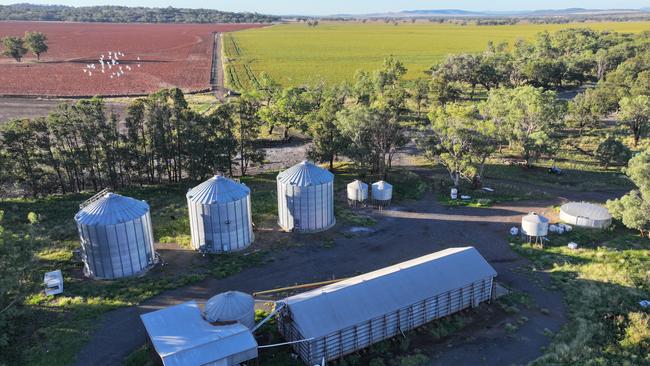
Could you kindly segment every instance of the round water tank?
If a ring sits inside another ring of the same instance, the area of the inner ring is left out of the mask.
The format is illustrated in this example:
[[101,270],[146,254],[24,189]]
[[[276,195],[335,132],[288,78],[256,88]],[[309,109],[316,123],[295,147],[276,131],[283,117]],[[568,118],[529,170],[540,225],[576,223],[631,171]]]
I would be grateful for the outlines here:
[[192,248],[204,252],[217,253],[242,250],[250,246],[254,239],[251,215],[250,189],[244,185],[222,176],[216,175],[188,191],[186,195],[188,206]]
[[358,202],[365,202],[368,198],[368,185],[359,180],[355,180],[347,185],[347,194],[348,200]]
[[530,213],[522,218],[522,233],[528,236],[532,236],[539,237],[548,235],[549,220],[545,217],[541,215],[534,213]]
[[155,260],[154,246],[149,207],[146,202],[112,193],[107,193],[102,196],[94,198],[75,215],[82,248],[82,258],[84,262],[84,271],[90,277],[98,279],[114,279],[136,275],[144,271],[153,265]]
[[284,231],[317,232],[331,228],[335,223],[333,197],[334,175],[325,169],[319,167],[308,161],[304,161],[282,172],[277,176],[278,214],[278,223]]
[[382,180],[372,184],[372,198],[374,201],[385,202],[392,200],[392,192],[393,188],[392,185]]
[[560,220],[576,226],[594,228],[605,228],[611,225],[612,217],[607,208],[600,205],[584,202],[570,202],[561,206],[560,211]]
[[223,323],[238,322],[251,329],[255,326],[254,298],[251,295],[236,291],[230,291],[213,296],[207,301],[205,307],[205,319],[212,323]]

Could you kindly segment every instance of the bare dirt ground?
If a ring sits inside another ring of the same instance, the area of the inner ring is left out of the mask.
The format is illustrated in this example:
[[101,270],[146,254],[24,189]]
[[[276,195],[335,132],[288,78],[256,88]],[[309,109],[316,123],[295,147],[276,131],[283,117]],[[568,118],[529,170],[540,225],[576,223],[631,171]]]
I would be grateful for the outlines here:
[[[47,116],[48,113],[55,109],[56,106],[61,103],[75,103],[75,100],[71,99],[47,99],[25,98],[0,97],[0,125],[8,122],[13,119],[26,118],[30,118],[42,116]],[[107,110],[115,112],[122,115],[126,108],[126,105],[114,103],[107,103]]]

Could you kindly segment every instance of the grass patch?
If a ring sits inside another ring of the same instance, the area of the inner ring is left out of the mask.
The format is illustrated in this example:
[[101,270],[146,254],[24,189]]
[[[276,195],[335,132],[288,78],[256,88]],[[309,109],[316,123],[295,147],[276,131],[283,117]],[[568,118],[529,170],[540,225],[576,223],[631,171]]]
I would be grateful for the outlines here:
[[[541,248],[526,243],[516,242],[512,244],[514,249],[531,260],[537,270],[550,273],[553,284],[563,291],[569,312],[569,323],[555,336],[551,345],[533,365],[568,364],[583,363],[590,359],[593,365],[640,365],[650,363],[650,332],[647,326],[650,316],[647,309],[643,309],[637,304],[640,300],[650,298],[650,251],[650,241],[625,228],[616,225],[606,230],[591,230],[576,228],[571,232],[561,236],[552,236],[550,243]],[[571,241],[577,242],[580,246],[577,250],[567,249],[566,244]]]
[[[438,185],[438,189],[436,193],[437,201],[444,205],[451,206],[486,207],[490,207],[497,203],[518,201],[525,200],[535,200],[549,198],[548,194],[537,190],[523,189],[516,185],[500,183],[486,184],[486,186],[495,190],[491,192],[481,189],[472,189],[469,185],[464,183],[459,190],[458,199],[452,200],[450,194],[451,186],[444,180]],[[471,197],[470,199],[461,199],[460,195],[467,195]]]

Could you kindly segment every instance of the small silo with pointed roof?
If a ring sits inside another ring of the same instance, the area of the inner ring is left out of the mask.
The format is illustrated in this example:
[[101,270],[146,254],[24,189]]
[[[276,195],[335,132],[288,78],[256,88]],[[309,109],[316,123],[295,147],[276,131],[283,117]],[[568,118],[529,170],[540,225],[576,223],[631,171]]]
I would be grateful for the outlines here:
[[217,175],[189,190],[186,196],[188,204],[192,247],[197,250],[210,253],[217,253],[242,250],[250,246],[254,239],[251,214],[250,189],[243,184],[239,183],[220,175]]
[[81,241],[82,257],[84,264],[84,271],[87,276],[97,279],[114,279],[136,275],[150,268],[155,262],[154,244],[149,210],[149,206],[146,202],[110,192],[106,193],[102,192],[80,206],[80,210],[75,216]]
[[335,223],[333,198],[334,174],[308,161],[304,161],[278,174],[277,179],[278,207],[278,223],[284,231],[315,232],[326,230],[332,227]]

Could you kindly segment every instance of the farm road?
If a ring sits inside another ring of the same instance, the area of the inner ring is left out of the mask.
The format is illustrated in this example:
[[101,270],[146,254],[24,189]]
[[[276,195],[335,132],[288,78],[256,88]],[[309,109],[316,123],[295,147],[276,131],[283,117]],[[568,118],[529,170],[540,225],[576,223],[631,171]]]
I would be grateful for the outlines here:
[[[547,274],[527,271],[528,262],[515,254],[509,247],[506,236],[507,229],[519,221],[522,214],[533,211],[544,212],[548,206],[559,203],[560,199],[504,204],[489,208],[449,208],[436,203],[434,194],[428,194],[424,199],[399,206],[380,212],[367,210],[378,222],[371,233],[359,236],[335,235],[334,248],[326,248],[321,244],[322,236],[318,234],[306,235],[285,234],[299,244],[286,249],[274,251],[269,262],[263,265],[245,270],[226,279],[209,279],[188,287],[171,290],[150,299],[139,306],[119,309],[106,314],[101,320],[91,340],[78,356],[77,365],[120,365],[126,355],[145,342],[145,332],[138,315],[143,313],[193,299],[203,302],[218,292],[233,290],[252,292],[294,284],[348,276],[372,270],[449,247],[474,245],[499,272],[499,281],[512,288],[530,294],[534,307],[520,311],[529,320],[512,335],[503,330],[504,319],[472,328],[471,335],[461,332],[425,351],[432,356],[432,365],[499,365],[524,364],[540,355],[542,346],[549,344],[549,338],[543,334],[546,328],[556,333],[566,320],[562,294],[545,286],[549,280]],[[338,225],[334,230],[341,232],[351,229]],[[542,307],[550,311],[546,315],[539,311]],[[184,253],[189,256],[196,255],[190,252]]]
[[[50,112],[59,104],[63,102],[76,103],[75,99],[40,99],[32,98],[10,97],[0,97],[0,125],[13,119],[24,118],[30,118],[42,116],[46,116]],[[121,115],[123,115],[127,105],[115,103],[107,103],[107,112],[112,110]]]

